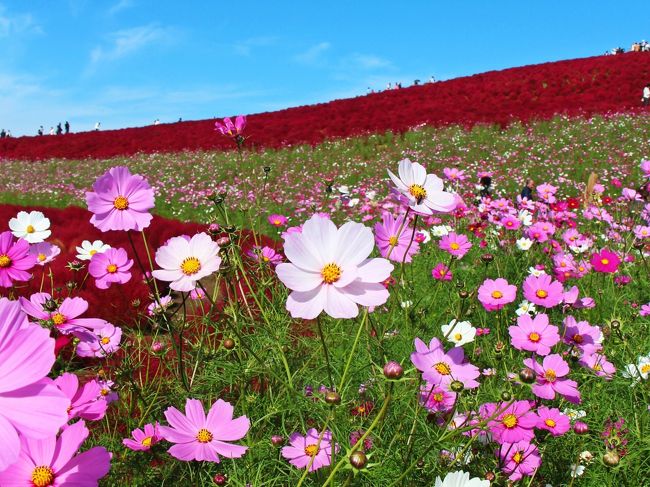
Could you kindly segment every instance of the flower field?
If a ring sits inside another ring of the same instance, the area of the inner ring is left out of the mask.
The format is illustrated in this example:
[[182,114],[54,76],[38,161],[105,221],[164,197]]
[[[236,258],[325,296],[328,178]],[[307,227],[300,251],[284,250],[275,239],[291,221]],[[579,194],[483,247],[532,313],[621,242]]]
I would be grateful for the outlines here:
[[[465,110],[472,126],[419,127],[404,132],[408,125],[362,126],[332,134],[346,138],[295,147],[250,149],[261,115],[211,133],[212,145],[131,147],[103,143],[90,151],[62,153],[19,141],[5,161],[0,195],[0,315],[0,486],[102,485],[361,486],[645,486],[650,475],[650,160],[650,114],[626,112],[575,118],[566,115],[500,127],[501,119]],[[641,57],[625,56],[574,61],[587,70],[606,62],[632,64]],[[222,146],[221,141],[240,151],[145,152]],[[306,133],[290,143],[323,140]],[[73,159],[90,154],[111,155],[110,159]],[[358,132],[389,129],[395,132],[350,136]],[[519,193],[532,178],[530,198]],[[484,81],[507,72],[468,78]],[[602,111],[600,100],[583,113]]]

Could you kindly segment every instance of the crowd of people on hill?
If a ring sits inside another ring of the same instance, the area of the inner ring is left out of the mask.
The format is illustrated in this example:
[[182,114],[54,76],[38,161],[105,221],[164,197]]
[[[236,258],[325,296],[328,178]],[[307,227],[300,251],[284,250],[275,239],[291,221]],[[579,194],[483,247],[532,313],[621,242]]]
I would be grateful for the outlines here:
[[[650,52],[650,43],[644,40],[641,41],[632,43],[632,44],[628,52]],[[611,55],[622,54],[627,51],[622,47],[617,47],[612,49],[605,52],[605,55]]]
[[[70,125],[68,121],[64,121],[66,122],[62,125],[60,121],[56,127],[51,126],[49,131],[49,135],[61,135],[70,133]],[[43,126],[41,125],[37,131],[37,135],[41,136],[45,135],[45,131]]]
[[[380,89],[376,90],[374,88],[370,87],[367,88],[367,94],[377,93],[383,91],[397,90],[404,87],[401,81],[393,82],[388,82],[386,88],[383,90]],[[412,86],[418,86],[422,84],[422,81],[419,79],[414,79]],[[437,81],[434,76],[431,76],[427,82],[428,83],[434,83]]]

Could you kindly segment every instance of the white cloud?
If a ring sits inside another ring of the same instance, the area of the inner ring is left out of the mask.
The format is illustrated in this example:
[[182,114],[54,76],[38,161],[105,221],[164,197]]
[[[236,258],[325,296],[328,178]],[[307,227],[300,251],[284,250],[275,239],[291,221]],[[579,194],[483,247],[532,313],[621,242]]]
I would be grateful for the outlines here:
[[322,54],[328,50],[331,46],[329,42],[322,42],[311,47],[305,51],[295,56],[294,59],[299,62],[305,64],[313,64],[319,61]]
[[385,68],[392,67],[392,63],[387,60],[375,55],[354,54],[350,56],[349,63],[362,69],[373,70],[371,69]]
[[18,34],[29,33],[41,34],[43,32],[41,27],[36,22],[31,14],[10,14],[3,5],[0,4],[0,38],[8,37],[18,35]]
[[107,11],[108,15],[112,16],[122,11],[132,7],[135,3],[131,0],[117,0],[119,1],[112,6]]
[[246,39],[242,41],[236,42],[233,46],[235,53],[242,56],[249,56],[254,48],[271,46],[277,43],[277,37],[266,36],[264,37],[255,37]]

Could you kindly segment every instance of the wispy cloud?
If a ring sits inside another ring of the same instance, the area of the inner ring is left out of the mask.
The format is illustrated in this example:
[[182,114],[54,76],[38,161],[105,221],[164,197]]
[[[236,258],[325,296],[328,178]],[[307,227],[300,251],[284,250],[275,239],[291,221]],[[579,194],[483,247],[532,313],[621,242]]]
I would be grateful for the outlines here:
[[109,16],[113,16],[122,11],[134,6],[133,0],[119,0],[109,8],[107,12]]
[[329,50],[331,46],[329,42],[320,42],[301,53],[295,56],[294,59],[299,62],[305,64],[314,64],[321,60],[322,54]]
[[344,60],[348,63],[362,69],[369,70],[381,68],[388,68],[393,67],[391,62],[385,59],[375,55],[370,55],[354,53],[348,58],[350,59]]
[[9,13],[5,7],[0,3],[0,38],[3,38],[25,33],[29,33],[42,34],[43,32],[41,27],[37,23],[31,14],[27,13],[15,14]]
[[233,45],[234,50],[236,54],[243,56],[249,56],[255,48],[271,46],[276,44],[278,40],[278,37],[266,36],[261,37],[255,37],[246,39],[238,42]]

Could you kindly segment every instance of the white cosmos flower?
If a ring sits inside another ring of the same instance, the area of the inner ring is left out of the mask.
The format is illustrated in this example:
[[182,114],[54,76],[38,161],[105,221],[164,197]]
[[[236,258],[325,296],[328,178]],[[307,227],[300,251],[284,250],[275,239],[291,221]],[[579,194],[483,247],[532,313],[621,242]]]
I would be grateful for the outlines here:
[[340,194],[345,195],[349,194],[350,193],[349,188],[347,185],[342,185],[337,188]]
[[37,211],[32,211],[28,213],[24,211],[20,211],[15,218],[10,219],[9,223],[9,227],[16,238],[21,238],[32,244],[42,242],[51,235],[50,226],[50,220],[44,216],[43,212]]
[[451,227],[447,225],[439,225],[431,227],[431,234],[436,237],[440,237],[448,235],[452,230],[452,227]]
[[530,249],[533,243],[534,242],[530,239],[523,237],[516,241],[516,244],[519,249],[523,251],[526,251]]
[[372,190],[365,192],[365,194],[366,198],[373,201],[376,196],[376,191]]
[[534,275],[532,276],[538,277],[546,273],[544,272],[546,271],[538,269],[534,267],[529,267],[529,275]]
[[585,470],[585,466],[575,464],[571,464],[570,469],[570,474],[572,478],[575,478],[579,476],[582,476]]
[[348,207],[352,207],[356,206],[359,202],[359,198],[350,198],[347,204]]
[[399,177],[388,170],[389,176],[395,185],[398,191],[408,199],[409,207],[414,211],[421,214],[430,215],[434,212],[441,212],[445,213],[453,211],[457,205],[457,200],[455,195],[444,191],[444,183],[438,176],[426,173],[426,169],[420,164],[416,162],[412,162],[408,159],[404,159],[399,162],[398,171]]
[[590,245],[587,243],[580,245],[574,245],[569,247],[571,251],[577,254],[583,253],[590,249]]
[[490,487],[490,481],[477,478],[471,478],[469,473],[461,471],[448,473],[442,481],[440,477],[436,477],[435,486],[433,487]]
[[441,326],[442,333],[446,338],[449,341],[453,343],[457,346],[461,346],[467,343],[474,341],[476,334],[476,330],[469,321],[458,322],[454,319],[449,324]]
[[533,219],[532,214],[527,210],[520,210],[518,214],[518,218],[522,223],[524,226],[528,226],[532,225]]
[[108,244],[104,244],[101,240],[96,240],[91,243],[90,241],[84,240],[81,245],[81,247],[76,247],[77,253],[76,257],[80,260],[91,260],[92,256],[98,253],[103,253],[112,247]]
[[525,314],[532,314],[536,312],[536,309],[535,304],[530,302],[526,300],[523,300],[519,305],[518,309],[516,311],[517,316],[521,316]]

